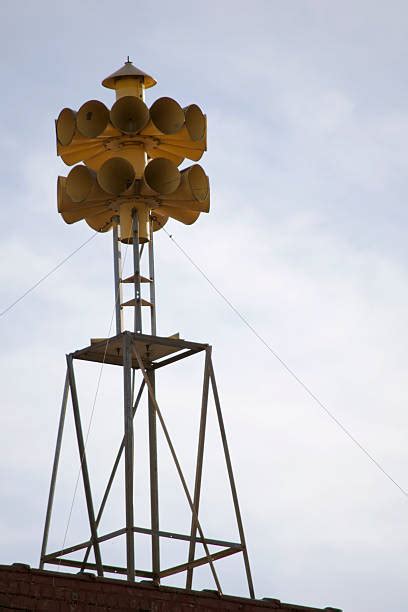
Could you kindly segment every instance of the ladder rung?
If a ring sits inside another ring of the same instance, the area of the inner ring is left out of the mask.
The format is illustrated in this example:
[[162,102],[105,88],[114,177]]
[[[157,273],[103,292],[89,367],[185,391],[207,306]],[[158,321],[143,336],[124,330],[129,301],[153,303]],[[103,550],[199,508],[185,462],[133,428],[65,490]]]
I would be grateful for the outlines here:
[[[130,306],[134,306],[136,305],[136,301],[133,297],[133,299],[121,304],[122,307]],[[153,307],[153,304],[150,302],[144,299],[142,299],[140,300],[141,306],[146,306]]]
[[[134,283],[136,275],[132,275],[122,280],[121,279],[121,283]],[[152,281],[151,279],[144,276],[140,276],[140,282],[143,283],[151,283]]]

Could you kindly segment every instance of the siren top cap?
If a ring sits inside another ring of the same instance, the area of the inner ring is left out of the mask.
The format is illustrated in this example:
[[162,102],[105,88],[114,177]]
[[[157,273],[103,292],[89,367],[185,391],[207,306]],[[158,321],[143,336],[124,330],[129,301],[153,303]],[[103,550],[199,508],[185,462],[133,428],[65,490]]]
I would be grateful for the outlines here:
[[123,67],[118,70],[107,77],[102,81],[102,86],[112,89],[116,89],[115,85],[117,80],[124,78],[135,77],[143,80],[143,84],[146,89],[153,86],[157,83],[155,79],[138,68],[134,66],[131,61],[126,61]]

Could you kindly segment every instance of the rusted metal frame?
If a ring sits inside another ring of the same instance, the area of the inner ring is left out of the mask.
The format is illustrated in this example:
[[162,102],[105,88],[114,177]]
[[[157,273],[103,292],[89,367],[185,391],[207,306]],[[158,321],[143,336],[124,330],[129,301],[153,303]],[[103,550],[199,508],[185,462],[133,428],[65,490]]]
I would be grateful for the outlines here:
[[140,355],[133,345],[133,351],[148,388],[149,393],[164,434],[181,482],[192,513],[197,523],[197,528],[203,541],[203,545],[218,592],[222,594],[221,586],[214,565],[211,554],[205,541],[204,534],[197,516],[191,496],[184,476],[173,445],[168,431],[159,407],[152,388],[150,382],[149,378],[145,369]]
[[[235,548],[241,550],[243,546],[239,543],[232,542],[214,539],[209,538],[205,538],[205,542],[209,545],[222,546],[222,547]],[[180,534],[172,532],[168,532],[159,530],[159,536],[161,537],[178,540],[186,541],[190,541],[190,535]],[[146,535],[151,535],[152,531],[150,528],[134,527],[134,533],[140,533]],[[196,538],[196,543],[203,543],[203,540],[199,537]]]
[[206,349],[202,348],[200,349],[191,349],[181,354],[173,356],[174,357],[167,358],[161,361],[153,363],[150,367],[151,369],[155,370],[160,368],[171,364],[187,357],[189,357],[198,353]]
[[[198,517],[199,511],[203,463],[205,440],[207,416],[209,385],[209,365],[211,357],[211,347],[207,347],[206,351],[204,367],[204,372],[202,398],[199,434],[196,465],[194,492],[194,499],[193,501],[196,514]],[[192,589],[193,573],[193,568],[196,566],[191,565],[194,560],[196,544],[197,526],[194,516],[192,516],[188,562],[189,566],[187,571],[186,582],[186,589]]]
[[93,503],[85,447],[82,429],[78,399],[73,364],[73,359],[72,354],[66,356],[67,362],[67,367],[70,391],[72,403],[80,460],[80,464],[83,480],[87,508],[90,526],[92,546],[94,550],[97,572],[99,576],[103,576],[102,564],[100,551]]
[[118,228],[119,224],[119,217],[115,216],[113,219],[113,251],[114,267],[115,311],[116,333],[118,334],[122,333],[123,325],[122,296],[121,273],[121,244],[119,238]]
[[134,446],[133,423],[131,389],[131,358],[130,353],[131,349],[130,336],[126,331],[123,335],[123,370],[124,392],[124,437],[125,459],[125,486],[126,542],[127,576],[129,581],[135,581],[135,563],[134,534],[133,530],[134,524],[134,509],[133,505],[134,495]]
[[212,360],[210,358],[210,374],[211,382],[218,420],[223,447],[227,468],[231,490],[235,512],[242,549],[248,586],[250,597],[254,599],[255,595],[249,560],[240,508],[238,498],[231,460],[227,440],[220,402],[219,397]]
[[[93,545],[89,539],[88,541],[69,547],[50,553],[44,557],[47,560],[52,559],[78,551]],[[121,529],[98,537],[98,542],[100,543],[117,537],[126,533],[126,528]]]
[[[155,584],[160,584],[160,551],[159,528],[159,504],[158,481],[158,467],[157,444],[156,412],[150,392],[148,395],[148,417],[149,439],[149,455],[150,477],[151,522],[152,538],[151,536],[152,556],[152,562],[153,580]],[[155,396],[155,372],[150,369],[147,373],[150,388]]]
[[[105,490],[98,513],[96,519],[96,523],[98,527],[101,519],[116,473],[122,456],[125,445],[125,438],[123,437],[107,484]],[[142,396],[145,385],[145,381],[143,379],[133,406],[133,412],[132,419],[134,417]],[[90,553],[91,547],[90,545],[86,552],[84,559],[84,565],[87,561]]]
[[60,455],[66,412],[69,388],[69,384],[68,371],[66,373],[63,396],[59,421],[57,438],[55,450],[50,486],[49,495],[47,505],[46,516],[43,535],[39,568],[43,569],[47,546],[54,499],[56,482],[58,471]]
[[[78,568],[82,567],[82,561],[79,561],[67,559],[59,559],[54,561],[50,561],[49,564],[56,565]],[[116,566],[107,565],[103,565],[104,571],[107,573],[111,573],[127,575],[127,568],[120,567]],[[150,579],[152,578],[152,572],[143,570],[135,570],[133,578],[133,582],[136,576],[138,577]],[[96,564],[88,562],[85,569],[96,570]]]
[[[190,562],[176,566],[172,567],[162,571],[160,577],[164,578],[187,570],[188,571],[196,567],[201,566],[209,562],[209,556],[205,556]],[[216,552],[211,555],[213,561],[235,554],[241,551],[234,548],[230,548],[225,550]]]
[[134,281],[134,297],[135,301],[134,310],[134,332],[138,334],[142,333],[142,320],[141,303],[140,262],[139,239],[139,225],[137,212],[135,208],[132,212],[132,226],[133,248]]
[[154,240],[153,223],[150,218],[150,239],[148,247],[149,261],[149,270],[150,286],[149,290],[150,292],[151,314],[150,323],[151,321],[151,335],[156,336],[157,331],[156,324],[156,306],[155,283],[154,254]]

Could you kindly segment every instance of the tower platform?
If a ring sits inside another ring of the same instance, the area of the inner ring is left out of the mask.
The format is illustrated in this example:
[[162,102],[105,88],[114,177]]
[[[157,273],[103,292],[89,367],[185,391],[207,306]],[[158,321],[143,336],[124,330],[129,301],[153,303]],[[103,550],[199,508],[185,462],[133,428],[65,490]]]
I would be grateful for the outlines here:
[[[168,337],[162,337],[125,331],[112,337],[103,339],[91,339],[90,345],[72,353],[72,357],[76,359],[123,366],[123,338],[127,334],[131,343],[141,358],[145,367],[156,369],[205,350],[210,345],[187,341],[179,338],[178,334]],[[131,367],[135,369],[139,368],[138,360],[132,355]]]

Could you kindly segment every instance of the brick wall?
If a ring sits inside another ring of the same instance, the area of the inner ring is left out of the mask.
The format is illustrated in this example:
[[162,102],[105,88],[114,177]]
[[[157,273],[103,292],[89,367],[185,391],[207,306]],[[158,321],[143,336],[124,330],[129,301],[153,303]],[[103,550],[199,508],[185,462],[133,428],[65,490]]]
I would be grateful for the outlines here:
[[[33,569],[23,564],[14,564],[10,566],[0,565],[0,611],[10,611],[91,612],[190,612],[194,610],[205,612],[213,612],[217,610],[228,612],[265,612],[269,610],[285,610],[295,612],[321,612],[322,609],[313,608],[282,603],[278,600],[252,600],[244,598],[225,596],[220,597],[216,593],[195,591],[191,592],[169,587],[156,587],[147,583],[130,584],[122,580],[98,578],[93,575],[78,575]],[[335,608],[324,608],[326,612],[336,612]]]

